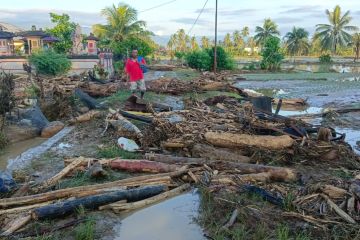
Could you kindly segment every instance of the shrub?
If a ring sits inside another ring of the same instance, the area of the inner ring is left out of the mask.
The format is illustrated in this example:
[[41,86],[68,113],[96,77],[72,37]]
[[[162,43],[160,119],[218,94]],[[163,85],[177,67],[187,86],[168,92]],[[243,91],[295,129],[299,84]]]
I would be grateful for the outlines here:
[[281,65],[281,61],[285,58],[281,50],[280,43],[280,39],[276,37],[268,37],[265,42],[265,44],[261,52],[262,60],[260,65],[262,69],[265,69],[270,71],[279,70]]
[[[217,69],[220,70],[229,70],[234,69],[235,65],[235,63],[233,59],[222,47],[218,46],[217,49]],[[214,48],[208,48],[206,50],[208,54],[211,58],[211,69],[213,69],[214,57]]]
[[52,50],[47,50],[43,51],[40,51],[32,54],[29,58],[30,64],[35,66],[37,73],[41,74],[54,76],[64,74],[68,72],[70,70],[71,66],[71,62],[64,54],[60,54],[55,52]]
[[178,60],[183,60],[184,58],[185,56],[186,58],[186,53],[181,51],[176,51],[174,55]]
[[211,58],[206,51],[195,51],[186,55],[185,59],[189,67],[199,70],[210,70],[212,65],[211,62]]
[[121,42],[117,41],[113,41],[110,43],[110,47],[113,51],[115,55],[128,56],[130,55],[133,49],[137,49],[138,51],[139,56],[145,56],[143,57],[150,55],[154,52],[154,50],[149,43],[141,39],[134,37],[130,37]]
[[[210,48],[204,50],[192,52],[186,55],[186,61],[188,65],[192,68],[194,68],[200,70],[212,70],[214,65],[214,48]],[[217,47],[217,69],[220,70],[229,70],[233,69],[235,65],[233,60],[230,55],[225,52],[223,48],[219,47]]]
[[332,62],[332,59],[330,54],[324,54],[320,56],[319,59],[320,63],[324,64],[328,64]]

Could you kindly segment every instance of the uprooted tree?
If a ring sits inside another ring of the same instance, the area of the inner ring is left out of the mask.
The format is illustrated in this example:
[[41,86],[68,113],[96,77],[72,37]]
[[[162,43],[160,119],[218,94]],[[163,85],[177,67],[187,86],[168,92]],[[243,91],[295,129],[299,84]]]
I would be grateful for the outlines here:
[[14,77],[12,74],[7,74],[3,72],[0,72],[0,149],[6,145],[6,138],[3,132],[4,127],[5,125],[6,117],[6,113],[11,111],[13,108],[15,104],[14,89],[15,88]]

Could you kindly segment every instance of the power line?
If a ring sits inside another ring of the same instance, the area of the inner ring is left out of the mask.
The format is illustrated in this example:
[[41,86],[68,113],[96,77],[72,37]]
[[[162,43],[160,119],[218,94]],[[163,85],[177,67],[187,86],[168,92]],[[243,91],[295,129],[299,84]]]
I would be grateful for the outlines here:
[[199,13],[199,14],[196,19],[189,31],[188,32],[188,36],[190,34],[197,22],[204,10],[207,4],[208,0],[206,0],[205,3],[202,8],[200,12]]
[[178,0],[171,0],[173,1],[169,1],[155,6],[141,11],[138,12],[141,13],[155,9],[163,6],[174,2]]

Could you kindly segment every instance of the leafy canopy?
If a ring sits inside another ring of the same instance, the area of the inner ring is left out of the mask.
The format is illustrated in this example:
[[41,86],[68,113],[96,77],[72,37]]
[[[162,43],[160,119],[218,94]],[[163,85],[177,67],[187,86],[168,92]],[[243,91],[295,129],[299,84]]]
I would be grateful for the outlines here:
[[281,53],[280,43],[280,39],[277,37],[268,37],[265,43],[261,53],[262,59],[261,64],[261,68],[266,70],[273,71],[280,69],[281,63],[281,62],[284,58],[284,56],[282,52]]
[[309,35],[309,33],[303,28],[299,28],[293,27],[292,31],[287,33],[285,37],[284,37],[286,45],[287,52],[292,56],[297,55],[301,55],[306,54],[309,52],[310,48],[311,47],[308,39]]
[[70,49],[71,49],[73,44],[72,39],[71,37],[76,28],[76,23],[70,21],[70,19],[69,15],[65,14],[59,15],[54,13],[50,13],[51,22],[55,24],[56,25],[52,28],[48,29],[47,32],[49,33],[53,36],[59,39],[59,42],[54,43],[54,48],[56,52],[61,53],[68,53]]
[[267,38],[270,37],[279,36],[280,34],[279,30],[278,32],[278,27],[276,23],[274,22],[269,18],[264,20],[264,23],[262,27],[258,26],[257,26],[255,30],[256,36],[255,34],[254,39],[258,45],[262,46],[264,45]]

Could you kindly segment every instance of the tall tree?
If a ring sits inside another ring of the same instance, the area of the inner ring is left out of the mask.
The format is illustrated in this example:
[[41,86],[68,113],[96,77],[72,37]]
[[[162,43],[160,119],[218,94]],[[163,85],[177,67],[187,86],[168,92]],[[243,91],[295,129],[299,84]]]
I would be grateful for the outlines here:
[[256,34],[254,37],[254,39],[258,45],[263,46],[267,38],[270,37],[279,36],[280,34],[279,30],[278,32],[278,27],[276,23],[274,22],[269,18],[264,20],[264,23],[262,27],[258,26],[257,26],[255,30]]
[[208,38],[205,36],[204,35],[201,39],[201,47],[204,48],[209,48],[210,46],[210,42],[209,38]]
[[169,47],[169,43],[176,52],[186,52],[190,50],[191,48],[191,41],[190,36],[189,36],[186,34],[184,29],[179,29],[176,33],[171,36],[169,41],[168,43],[168,47]]
[[176,43],[177,41],[175,33],[174,35],[173,33],[170,37],[170,38],[167,44],[167,47],[170,54],[171,59],[173,59],[175,55],[176,47]]
[[232,51],[233,46],[233,42],[232,42],[230,33],[227,33],[224,38],[223,44],[226,51],[226,52],[231,53]]
[[191,51],[192,50],[194,51],[199,49],[199,45],[195,36],[191,37],[190,43],[191,47]]
[[50,34],[59,39],[59,41],[54,44],[54,49],[59,53],[66,53],[71,49],[73,44],[72,39],[71,37],[76,28],[76,23],[70,21],[70,19],[69,15],[65,14],[59,15],[54,13],[50,13],[51,22],[55,24],[56,25],[52,28],[47,30]]
[[339,46],[344,46],[348,45],[351,41],[352,37],[349,31],[356,31],[357,27],[349,25],[352,19],[350,15],[350,11],[347,11],[343,16],[339,5],[336,5],[333,11],[327,10],[325,11],[329,21],[329,24],[320,24],[316,25],[316,32],[315,37],[321,40],[322,48],[324,50],[329,50],[333,53],[337,53],[336,52]]
[[107,7],[102,10],[101,13],[107,19],[107,24],[103,25],[101,24],[97,24],[93,25],[93,31],[95,35],[101,38],[106,38],[111,40],[120,42],[130,37],[144,38],[148,38],[152,33],[146,30],[145,31],[146,23],[143,21],[139,21],[137,18],[137,11],[130,6],[126,4],[121,3],[117,7],[113,4],[111,7]]
[[235,30],[232,36],[234,44],[234,49],[238,55],[239,55],[244,46],[244,41],[240,32],[241,31],[236,30],[236,32]]
[[241,30],[241,34],[244,38],[248,37],[250,33],[249,32],[249,27],[246,26],[242,28],[244,29]]
[[360,54],[360,33],[356,33],[353,35],[352,42],[354,49],[355,54],[354,61],[359,60]]
[[306,54],[309,52],[310,46],[308,38],[309,37],[309,33],[303,28],[299,28],[293,27],[292,31],[287,33],[284,38],[285,40],[286,48],[288,53],[293,56],[296,55],[301,55]]

